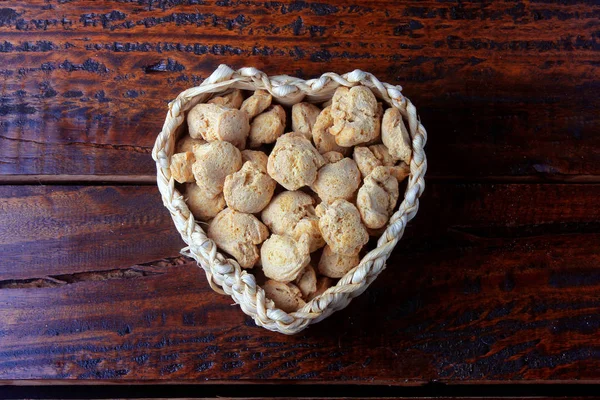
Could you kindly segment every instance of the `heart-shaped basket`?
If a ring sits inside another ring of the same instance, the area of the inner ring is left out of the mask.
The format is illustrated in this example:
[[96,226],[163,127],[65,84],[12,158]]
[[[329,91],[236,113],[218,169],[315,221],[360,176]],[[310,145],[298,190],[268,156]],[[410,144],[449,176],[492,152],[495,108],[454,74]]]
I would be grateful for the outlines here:
[[[415,107],[401,92],[401,87],[381,82],[371,74],[358,70],[342,75],[329,72],[316,79],[306,80],[283,75],[270,77],[255,68],[242,68],[236,71],[225,65],[221,65],[201,85],[184,91],[169,103],[169,110],[162,129],[156,140],[152,155],[157,165],[157,183],[165,206],[170,212],[176,227],[187,246],[182,250],[182,254],[193,257],[204,270],[210,285],[217,292],[230,295],[246,314],[252,317],[258,325],[270,330],[288,334],[294,334],[325,318],[335,311],[345,308],[353,298],[363,293],[385,267],[386,261],[404,232],[406,225],[417,213],[420,196],[425,186],[424,177],[427,165],[424,149],[427,137],[426,130],[419,121]],[[237,262],[220,254],[215,244],[196,221],[175,185],[169,169],[170,159],[174,152],[176,139],[184,127],[186,112],[199,103],[205,102],[213,95],[233,88],[253,91],[259,89],[267,90],[281,104],[290,105],[303,101],[317,103],[329,100],[339,86],[351,87],[361,84],[371,89],[378,98],[389,105],[398,108],[408,124],[412,140],[413,155],[410,164],[410,172],[404,198],[397,210],[391,217],[386,230],[377,241],[377,247],[366,254],[357,266],[340,279],[338,283],[310,301],[296,312],[287,313],[275,307],[273,302],[265,297],[263,289],[257,284],[254,276],[241,268]]]

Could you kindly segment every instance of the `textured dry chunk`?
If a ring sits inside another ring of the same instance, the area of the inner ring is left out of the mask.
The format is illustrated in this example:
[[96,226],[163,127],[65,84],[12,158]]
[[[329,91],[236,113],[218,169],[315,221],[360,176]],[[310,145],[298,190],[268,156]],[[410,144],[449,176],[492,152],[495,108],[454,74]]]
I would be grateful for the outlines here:
[[249,120],[247,114],[239,110],[226,107],[215,104],[202,103],[195,106],[189,113],[187,118],[189,131],[191,137],[196,139],[201,138],[208,141],[216,141],[218,140],[230,142],[240,149],[245,147],[246,140],[250,130]]
[[302,187],[311,185],[316,179],[318,170],[325,162],[323,158],[307,139],[299,134],[289,133],[279,138],[268,159],[268,173],[280,184],[288,190],[296,190]]
[[228,208],[222,211],[213,219],[209,225],[207,235],[215,242],[217,246],[233,256],[238,262],[242,268],[252,268],[259,259],[259,253],[257,245],[261,243],[267,239],[269,233],[267,227],[255,217],[251,214],[241,213]]
[[377,102],[377,108],[375,117],[376,125],[377,125],[375,129],[376,131],[376,136],[372,139],[364,144],[368,146],[378,144],[382,142],[381,139],[381,124],[382,118],[384,111],[383,106],[381,102]]
[[260,252],[262,267],[264,273],[266,277],[281,282],[289,282],[294,281],[303,270],[310,263],[310,256],[308,243],[308,239],[305,235],[298,241],[290,237],[276,234],[273,234],[262,244]]
[[357,166],[360,171],[363,178],[369,175],[372,171],[375,168],[382,165],[381,161],[377,159],[369,148],[360,146],[354,148],[353,157],[354,161],[356,162]]
[[262,211],[261,218],[273,233],[281,235],[287,235],[298,241],[305,234],[308,236],[310,253],[324,246],[324,241],[321,235],[318,224],[319,220],[315,213],[313,205],[315,200],[309,195],[299,191],[285,191],[274,197],[269,205]]
[[240,151],[229,142],[215,141],[197,147],[195,155],[196,159],[193,165],[192,170],[198,186],[205,190],[208,196],[214,197],[222,192],[226,176],[239,170],[242,166],[242,159]]
[[331,152],[324,153],[323,156],[326,162],[330,164],[335,163],[342,160],[344,158],[343,154],[340,153],[335,151],[329,151]]
[[176,148],[176,153],[186,152],[190,152],[194,153],[194,147],[201,145],[206,143],[206,141],[202,139],[195,139],[188,135],[183,136],[177,143]]
[[404,180],[410,173],[410,168],[406,163],[402,162],[399,163],[401,164],[390,167],[386,167],[389,169],[390,174],[396,178],[398,182],[400,182]]
[[359,169],[363,178],[369,175],[375,167],[382,166],[387,167],[391,175],[395,177],[400,182],[406,178],[409,175],[410,171],[409,167],[403,162],[401,162],[397,165],[395,165],[396,162],[389,153],[384,145],[379,144],[366,147],[355,147],[354,150],[353,158]]
[[252,162],[265,173],[267,170],[268,157],[265,153],[261,151],[249,150],[243,150],[241,153],[243,163],[250,161]]
[[274,302],[275,306],[285,312],[290,313],[296,311],[306,304],[302,299],[300,290],[295,284],[278,282],[274,280],[268,280],[262,287],[265,293],[266,297]]
[[309,295],[307,300],[309,301],[318,296],[322,294],[333,285],[334,281],[330,278],[328,277],[322,276],[317,279],[316,291],[310,295]]
[[317,289],[317,279],[316,275],[315,270],[312,266],[308,265],[300,274],[296,280],[296,284],[302,293],[303,298],[307,298],[314,293]]
[[361,177],[360,172],[355,162],[349,158],[344,158],[340,161],[324,165],[318,172],[317,178],[311,187],[319,196],[325,202],[330,203],[337,199],[351,200],[361,183]]
[[270,93],[264,90],[256,90],[253,95],[247,98],[242,104],[240,109],[246,113],[250,119],[261,113],[265,110],[270,106],[272,101],[272,97]]
[[376,167],[364,180],[364,184],[359,190],[357,198],[357,206],[363,221],[366,227],[372,229],[377,229],[383,227],[387,222],[392,213],[398,199],[399,195],[398,181],[394,176],[390,175],[389,168],[385,167]]
[[194,182],[194,176],[192,170],[192,166],[195,160],[194,156],[192,152],[186,152],[174,154],[171,158],[170,169],[171,174],[175,181],[181,183],[190,182]]
[[276,105],[270,110],[260,114],[253,119],[251,126],[249,137],[249,147],[254,148],[258,147],[263,144],[267,144],[274,143],[284,132],[286,121],[286,115],[284,110],[280,105]]
[[333,252],[330,246],[326,245],[324,249],[318,265],[319,274],[332,278],[342,278],[346,273],[359,264],[360,259],[358,253],[351,255],[343,255]]
[[239,171],[227,176],[224,183],[224,194],[227,206],[237,211],[248,213],[257,213],[263,210],[269,203],[273,195],[277,183],[258,166],[252,162],[246,162]]
[[412,152],[410,135],[402,119],[402,116],[399,110],[395,108],[389,108],[384,114],[382,122],[382,141],[388,149],[391,156],[397,160],[401,160],[408,164],[410,163]]
[[368,147],[376,159],[379,160],[382,166],[393,166],[396,162],[396,161],[389,152],[389,149],[385,145],[381,144],[373,145]]
[[187,184],[185,190],[186,202],[195,219],[203,221],[208,221],[216,216],[221,211],[225,208],[226,204],[223,194],[220,194],[214,197],[208,197],[206,191],[204,190],[194,183]]
[[316,212],[319,217],[319,225],[323,238],[335,253],[346,255],[352,255],[358,253],[362,247],[367,243],[369,238],[366,229],[362,223],[360,213],[354,205],[344,199],[339,199],[330,204],[322,203],[316,207]]
[[281,235],[292,232],[295,226],[301,219],[309,217],[316,217],[315,211],[313,205],[313,200],[311,196],[301,191],[284,191],[275,196],[267,207],[262,211],[261,218],[272,232]]
[[318,116],[313,127],[312,134],[313,141],[316,147],[321,154],[334,151],[347,155],[351,149],[347,147],[339,146],[336,142],[334,136],[329,133],[329,130],[333,124],[333,119],[331,116],[331,107],[325,107]]
[[321,110],[316,105],[304,102],[293,105],[292,110],[292,131],[300,133],[310,141],[312,138],[312,130],[314,125]]
[[378,107],[376,99],[372,92],[367,87],[361,86],[355,86],[350,89],[343,87],[339,87],[333,95],[331,109],[331,116],[333,120],[333,124],[329,130],[338,145],[347,147],[371,141],[377,138],[380,133],[380,123],[377,117],[377,109]]
[[307,235],[309,243],[309,251],[313,252],[325,245],[325,242],[322,237],[319,227],[319,223],[318,219],[315,215],[314,217],[307,217],[300,220],[295,226],[291,234],[291,236],[297,240],[304,235]]
[[241,90],[235,88],[232,92],[210,99],[207,103],[215,104],[231,108],[240,109],[241,106],[244,99]]
[[396,178],[400,182],[404,180],[408,176],[410,172],[410,168],[405,162],[401,161],[399,162],[391,156],[386,146],[382,144],[377,145],[369,146],[369,148],[375,157],[380,161],[383,166],[389,167],[390,174]]

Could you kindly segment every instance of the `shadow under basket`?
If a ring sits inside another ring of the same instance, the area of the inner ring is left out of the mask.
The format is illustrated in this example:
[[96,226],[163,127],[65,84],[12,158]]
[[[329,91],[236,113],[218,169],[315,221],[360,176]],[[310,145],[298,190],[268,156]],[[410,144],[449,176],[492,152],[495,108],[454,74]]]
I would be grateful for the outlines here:
[[[270,77],[255,68],[249,67],[235,71],[225,65],[221,65],[201,85],[181,92],[169,105],[169,110],[162,129],[156,140],[152,154],[157,166],[157,183],[165,206],[170,212],[176,227],[187,246],[182,250],[182,254],[194,258],[205,272],[210,286],[218,293],[230,295],[246,314],[252,317],[256,324],[270,330],[286,334],[294,334],[346,307],[353,298],[362,294],[384,269],[388,258],[403,234],[407,224],[418,212],[419,199],[424,189],[424,177],[427,165],[424,149],[427,137],[426,130],[419,121],[415,107],[401,92],[401,87],[381,82],[370,73],[356,70],[346,74],[326,73],[317,79],[306,80],[283,75]],[[252,273],[242,269],[237,262],[222,255],[214,242],[209,239],[188,208],[181,193],[177,189],[169,169],[170,159],[174,152],[176,139],[185,126],[186,113],[197,104],[205,102],[216,94],[232,89],[239,89],[253,91],[260,89],[268,91],[278,103],[289,106],[301,102],[321,103],[330,100],[338,86],[352,87],[361,84],[369,88],[379,100],[391,107],[397,108],[408,123],[413,153],[404,197],[389,221],[386,229],[377,241],[377,245],[364,256],[358,265],[341,278],[336,284],[295,312],[287,313],[275,307],[274,303],[268,299]]]

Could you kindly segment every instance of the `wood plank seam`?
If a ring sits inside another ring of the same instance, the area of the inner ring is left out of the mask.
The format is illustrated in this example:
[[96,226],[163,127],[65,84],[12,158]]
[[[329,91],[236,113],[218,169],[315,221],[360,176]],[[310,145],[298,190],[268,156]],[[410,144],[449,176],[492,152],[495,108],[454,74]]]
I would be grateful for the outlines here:
[[175,257],[139,264],[126,268],[119,268],[103,270],[98,270],[67,274],[52,275],[36,278],[0,280],[0,290],[5,289],[21,289],[44,288],[58,287],[71,284],[88,281],[101,281],[108,280],[129,279],[157,275],[161,275],[165,273],[164,269],[170,267],[184,265],[195,268],[197,264],[186,257],[182,256],[180,257]]

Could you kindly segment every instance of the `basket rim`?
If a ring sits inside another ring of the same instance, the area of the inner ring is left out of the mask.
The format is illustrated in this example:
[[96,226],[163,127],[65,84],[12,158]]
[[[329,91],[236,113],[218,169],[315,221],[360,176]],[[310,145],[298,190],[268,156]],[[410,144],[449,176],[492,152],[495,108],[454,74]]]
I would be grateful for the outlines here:
[[[424,148],[428,136],[417,115],[415,106],[401,92],[401,86],[380,82],[373,74],[359,70],[340,75],[332,72],[323,73],[319,78],[306,80],[286,75],[269,76],[254,67],[246,67],[234,70],[222,63],[201,85],[184,90],[168,104],[168,110],[162,130],[158,135],[152,152],[157,168],[157,183],[164,205],[169,211],[177,229],[187,246],[181,250],[181,254],[194,258],[205,272],[211,288],[221,294],[228,294],[258,325],[270,330],[286,334],[298,333],[310,324],[318,322],[338,310],[345,308],[353,298],[361,294],[378,277],[395,246],[402,236],[406,225],[417,214],[420,197],[425,187],[424,177],[427,166]],[[234,259],[224,257],[191,213],[181,193],[177,190],[169,169],[170,157],[174,153],[177,131],[185,121],[185,113],[195,105],[206,101],[211,95],[224,92],[233,88],[248,90],[268,90],[281,104],[290,105],[303,101],[318,102],[331,98],[338,86],[352,87],[358,85],[366,86],[378,97],[392,107],[397,108],[408,122],[413,153],[407,187],[398,209],[391,217],[386,228],[377,241],[377,246],[366,254],[355,268],[351,270],[334,285],[295,312],[287,313],[275,307],[273,302],[265,296],[264,291],[256,282],[253,274],[242,269]]]

